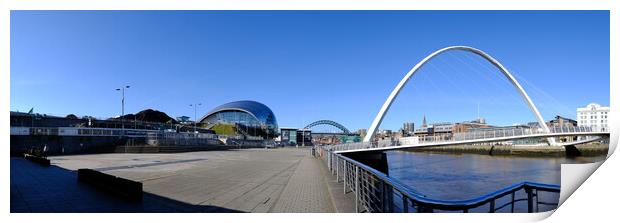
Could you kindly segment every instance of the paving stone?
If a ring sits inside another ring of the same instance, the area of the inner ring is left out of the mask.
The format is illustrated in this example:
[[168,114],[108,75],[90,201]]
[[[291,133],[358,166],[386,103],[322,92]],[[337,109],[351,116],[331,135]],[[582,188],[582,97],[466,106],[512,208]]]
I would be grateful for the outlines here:
[[[50,157],[53,166],[48,168],[37,166],[20,158],[11,158],[11,212],[237,212],[333,212],[337,210],[330,192],[329,175],[321,161],[312,157],[308,149],[290,148],[279,148],[275,149],[251,149],[164,154],[98,154]],[[80,168],[94,168],[113,175],[142,182],[145,194],[143,203],[131,204],[83,184],[77,182],[75,170]]]

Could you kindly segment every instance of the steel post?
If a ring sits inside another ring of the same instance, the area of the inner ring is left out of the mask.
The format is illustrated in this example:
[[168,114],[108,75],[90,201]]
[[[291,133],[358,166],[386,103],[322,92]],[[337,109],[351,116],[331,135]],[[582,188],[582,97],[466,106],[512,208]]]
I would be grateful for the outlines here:
[[335,159],[336,163],[336,182],[339,182],[339,161],[337,155],[336,157],[336,161]]
[[360,196],[359,187],[359,167],[357,166],[355,166],[355,205],[356,213],[359,213],[359,194]]
[[344,184],[343,188],[343,192],[345,195],[347,191],[346,186],[347,188],[347,161],[345,160],[343,160],[343,186]]
[[386,196],[387,194],[388,208],[388,212],[393,213],[394,211],[393,191],[393,187],[391,185],[387,185],[387,191]]
[[529,188],[525,188],[526,194],[527,192],[528,206],[528,213],[533,213],[533,201],[532,190]]
[[514,191],[511,195],[511,213],[514,213],[514,209],[515,205],[514,206],[515,198],[515,193]]

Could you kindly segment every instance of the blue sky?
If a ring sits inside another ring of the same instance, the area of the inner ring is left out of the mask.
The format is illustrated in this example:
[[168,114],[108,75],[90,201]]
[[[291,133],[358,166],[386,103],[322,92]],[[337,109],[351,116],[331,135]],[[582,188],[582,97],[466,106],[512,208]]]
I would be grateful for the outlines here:
[[[468,45],[484,50],[502,63],[515,74],[547,120],[559,115],[575,118],[575,109],[594,101],[608,106],[610,97],[609,46],[609,11],[12,11],[11,16],[11,47],[10,110],[28,111],[33,106],[36,112],[63,115],[71,113],[101,117],[117,116],[120,112],[120,94],[113,89],[124,84],[132,85],[126,94],[126,114],[149,108],[159,109],[173,116],[194,116],[189,104],[199,102],[203,104],[198,113],[204,113],[216,106],[233,100],[256,100],[269,106],[276,114],[280,126],[299,127],[317,119],[332,119],[352,129],[367,128],[390,92],[410,68],[433,51],[451,45]],[[493,124],[506,125],[536,120],[522,99],[501,74],[475,55],[459,52],[451,52],[436,58],[414,76],[392,106],[381,127],[397,130],[405,120],[419,125],[424,114],[430,122],[472,120],[479,114]]]

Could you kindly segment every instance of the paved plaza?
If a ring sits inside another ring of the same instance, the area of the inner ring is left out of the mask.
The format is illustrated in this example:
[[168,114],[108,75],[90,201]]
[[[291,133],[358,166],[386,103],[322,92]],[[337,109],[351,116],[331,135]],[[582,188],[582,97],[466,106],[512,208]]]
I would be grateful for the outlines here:
[[[336,185],[321,161],[311,156],[309,149],[291,148],[279,148],[275,149],[251,149],[193,152],[187,153],[125,154],[119,153],[49,157],[53,167],[43,168],[19,158],[11,158],[11,212],[279,212],[310,212],[314,213],[349,212],[352,208],[342,208],[344,204],[352,202],[344,199],[342,195],[333,196]],[[142,204],[129,204],[77,182],[75,170],[80,168],[90,168],[120,177],[142,182],[145,195]]]

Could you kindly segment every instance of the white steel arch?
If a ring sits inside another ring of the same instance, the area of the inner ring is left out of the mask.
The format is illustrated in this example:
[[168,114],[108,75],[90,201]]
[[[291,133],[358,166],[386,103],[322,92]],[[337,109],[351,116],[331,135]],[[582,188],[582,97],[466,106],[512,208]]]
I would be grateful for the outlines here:
[[[445,52],[455,50],[459,50],[473,53],[482,57],[497,67],[519,92],[529,107],[536,117],[538,122],[545,132],[549,133],[550,131],[540,113],[535,105],[519,83],[505,67],[495,59],[481,50],[467,46],[451,46],[436,51],[426,57],[415,65],[404,77],[393,90],[381,108],[381,109],[375,118],[367,132],[367,134],[364,138],[363,142],[370,142],[375,135],[386,113],[389,109],[393,101],[412,76],[425,64],[431,59]],[[553,145],[555,144],[555,140],[552,138],[548,138],[548,142]]]

